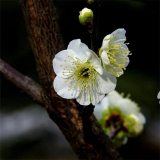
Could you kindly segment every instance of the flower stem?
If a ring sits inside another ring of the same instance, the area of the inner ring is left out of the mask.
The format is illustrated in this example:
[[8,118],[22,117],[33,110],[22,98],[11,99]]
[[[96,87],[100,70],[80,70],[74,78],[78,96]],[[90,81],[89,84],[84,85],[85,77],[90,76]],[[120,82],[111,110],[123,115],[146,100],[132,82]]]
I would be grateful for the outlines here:
[[98,45],[98,27],[99,21],[98,23],[99,19],[99,11],[100,9],[99,0],[96,0],[93,4],[93,9],[94,17],[93,22],[90,27],[89,25],[88,28],[89,30],[88,31],[90,35],[91,47],[91,49],[95,52],[97,52],[98,48],[97,43]]
[[91,50],[92,50],[96,52],[95,43],[93,33],[90,33],[90,37],[91,45]]

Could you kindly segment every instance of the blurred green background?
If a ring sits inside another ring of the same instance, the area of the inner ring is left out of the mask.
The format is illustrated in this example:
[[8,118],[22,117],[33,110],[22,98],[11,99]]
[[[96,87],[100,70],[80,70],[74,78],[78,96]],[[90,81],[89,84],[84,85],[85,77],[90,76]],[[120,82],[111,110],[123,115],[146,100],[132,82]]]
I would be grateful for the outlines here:
[[[126,96],[129,92],[131,95],[131,99],[140,105],[142,112],[145,116],[147,121],[145,125],[143,133],[139,137],[131,139],[130,138],[127,144],[118,149],[124,159],[139,159],[137,160],[146,159],[159,159],[160,141],[160,132],[159,109],[157,95],[159,90],[159,5],[159,1],[149,0],[103,0],[99,2],[101,3],[99,26],[99,48],[104,37],[118,28],[125,28],[126,30],[127,42],[130,43],[129,48],[132,53],[130,57],[130,62],[124,75],[118,78],[116,90],[124,92]],[[1,159],[40,159],[69,160],[73,160],[77,159],[70,146],[54,123],[49,118],[47,114],[43,108],[34,103],[29,97],[24,94],[17,88],[1,76],[1,133],[0,146]],[[39,83],[34,57],[30,46],[22,13],[18,0],[1,0],[1,58],[20,72],[32,78]],[[61,31],[64,41],[66,47],[71,40],[79,38],[90,47],[89,36],[84,26],[80,26],[78,19],[79,12],[85,7],[91,8],[84,0],[82,1],[56,0],[58,1],[54,1],[59,17],[59,22]]]

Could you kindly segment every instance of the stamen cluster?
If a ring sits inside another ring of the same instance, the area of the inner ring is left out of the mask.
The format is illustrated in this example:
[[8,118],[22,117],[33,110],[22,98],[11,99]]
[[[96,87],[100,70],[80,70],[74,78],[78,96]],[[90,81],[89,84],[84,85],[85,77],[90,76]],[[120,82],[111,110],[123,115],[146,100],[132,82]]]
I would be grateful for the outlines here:
[[[71,61],[69,61],[73,67],[71,68],[67,68],[66,66],[63,70],[63,75],[68,76],[69,76],[70,81],[70,85],[68,87],[68,91],[73,90],[75,90],[77,87],[78,85],[78,90],[80,91],[84,91],[86,94],[88,90],[90,94],[92,94],[92,90],[94,90],[97,85],[96,84],[95,80],[98,74],[94,68],[94,66],[89,63],[91,62],[86,62],[84,63],[77,57],[76,56],[74,60],[71,56],[68,55],[69,58],[70,56]],[[66,62],[67,62],[67,60],[63,60]],[[66,81],[67,80],[63,81],[66,82]],[[77,94],[80,95],[80,94],[81,93]]]

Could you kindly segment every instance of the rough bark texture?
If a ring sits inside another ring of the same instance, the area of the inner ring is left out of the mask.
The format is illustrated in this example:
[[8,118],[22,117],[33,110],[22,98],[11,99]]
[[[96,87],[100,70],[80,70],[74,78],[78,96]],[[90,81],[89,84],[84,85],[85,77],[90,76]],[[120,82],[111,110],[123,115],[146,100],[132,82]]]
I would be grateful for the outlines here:
[[[103,160],[107,159],[113,160],[117,160],[121,159],[121,158],[109,139],[105,134],[97,121],[93,115],[89,116],[87,112],[84,112],[84,107],[79,105],[73,100],[69,100],[63,99],[57,95],[54,91],[53,86],[53,81],[55,77],[52,65],[52,59],[54,58],[55,54],[64,49],[64,45],[60,34],[57,22],[56,11],[53,5],[51,0],[20,0],[21,7],[23,12],[27,28],[30,41],[35,57],[40,80],[41,86],[43,90],[41,95],[47,111],[50,117],[59,127],[68,141],[75,152],[80,159],[92,159]],[[87,108],[92,108],[92,106],[88,106]]]

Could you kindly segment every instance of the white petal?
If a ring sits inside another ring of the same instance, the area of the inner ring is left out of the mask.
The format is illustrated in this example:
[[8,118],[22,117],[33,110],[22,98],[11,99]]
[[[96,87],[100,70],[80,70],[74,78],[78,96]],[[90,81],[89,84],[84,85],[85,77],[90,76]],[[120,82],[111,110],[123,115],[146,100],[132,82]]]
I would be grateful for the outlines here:
[[104,70],[103,71],[103,75],[101,75],[97,76],[98,89],[97,91],[102,94],[105,94],[110,92],[114,90],[116,86],[116,83],[117,81],[115,77],[109,74]]
[[[92,102],[90,102],[90,97],[89,92],[85,93],[85,90],[83,90],[79,93],[81,94],[76,98],[77,102],[81,105],[88,105]],[[87,89],[87,91],[88,91],[88,90]]]
[[82,44],[80,39],[75,39],[77,40],[72,40],[69,44],[67,50],[71,50],[75,52],[77,57],[84,62],[86,61],[86,53],[89,49],[88,46],[83,43]]
[[110,105],[114,107],[115,106],[117,106],[118,101],[124,98],[118,93],[118,92],[114,90],[115,91],[113,91],[107,95],[109,104]]
[[62,97],[63,98],[69,99],[73,99],[77,97],[78,97],[79,91],[77,86],[75,85],[73,85],[77,87],[73,90],[72,89],[74,88],[69,89],[71,90],[68,90],[70,85],[72,87],[72,85],[70,84],[71,80],[69,79],[67,79],[61,78],[57,76],[56,77],[53,84],[54,86],[54,88],[58,95]]
[[144,115],[142,113],[138,113],[138,116],[142,124],[145,124],[146,123],[146,119]]
[[[129,54],[129,50],[127,45],[125,44],[123,44],[120,49],[119,51],[123,53],[124,55],[124,56],[128,56]],[[125,50],[125,54],[124,53]]]
[[67,67],[67,70],[73,68],[72,61],[73,63],[73,59],[75,55],[76,54],[72,51],[70,50],[64,50],[56,54],[55,58],[53,60],[53,68],[56,75],[60,77],[66,78],[70,76],[71,75],[66,73],[64,76],[63,73],[64,70],[63,69]]
[[93,65],[95,70],[101,75],[103,74],[103,67],[102,69],[100,60],[96,54],[96,53],[91,50],[87,51],[89,52],[86,52],[88,57],[88,61]]
[[102,118],[102,116],[103,110],[101,105],[100,104],[96,104],[98,105],[95,105],[94,112],[94,114],[97,119],[98,120]]
[[111,38],[112,40],[112,36],[110,35],[106,35],[108,36],[105,36],[102,43],[102,47],[101,48],[107,52],[109,51],[109,43]]
[[[114,58],[117,60],[119,64],[123,64],[124,60],[125,62],[125,66],[124,64],[123,68],[127,66],[129,63],[129,58],[128,57],[124,57],[116,58],[118,57]],[[121,63],[121,61],[122,61],[122,62]]]
[[107,65],[111,63],[110,62],[107,54],[104,50],[101,55],[102,62]]
[[121,29],[118,29],[111,33],[111,35],[114,35],[112,36],[117,35],[112,39],[111,43],[117,40],[122,39],[126,39],[125,33],[126,33],[125,29],[123,28],[119,28]]
[[134,128],[137,136],[143,129],[143,125],[141,121],[137,115],[133,114],[131,114],[130,117],[134,118],[134,119],[136,122],[134,126]]
[[96,92],[93,92],[91,96],[91,101],[92,105],[96,105],[98,103],[103,99],[105,95],[100,94]]
[[124,64],[123,68],[128,66],[128,65],[130,61],[128,57],[126,57],[124,61],[125,61],[125,66]]
[[109,109],[108,108],[109,104],[108,97],[106,95],[100,103],[100,105],[101,105],[103,110]]
[[[91,90],[90,92],[89,87],[88,88],[80,92],[80,96],[76,97],[78,98],[76,99],[79,104],[84,105],[90,105],[88,104],[92,103],[92,105],[96,105],[98,103],[103,99],[104,95],[99,94],[99,93],[91,91],[93,92],[90,94]],[[88,92],[85,92],[86,91]]]
[[108,109],[108,98],[106,97],[104,97],[102,101],[99,103],[95,105],[94,114],[98,120],[102,118],[102,114],[104,110]]
[[123,99],[122,99],[117,102],[117,106],[121,109],[124,114],[129,114],[130,113],[137,114],[139,112],[139,108],[137,107],[136,103],[135,103],[129,99],[125,98]]
[[115,77],[118,77],[123,74],[123,70],[121,68],[117,69],[114,68],[116,67],[110,64],[108,65],[104,65],[105,70],[111,75]]

